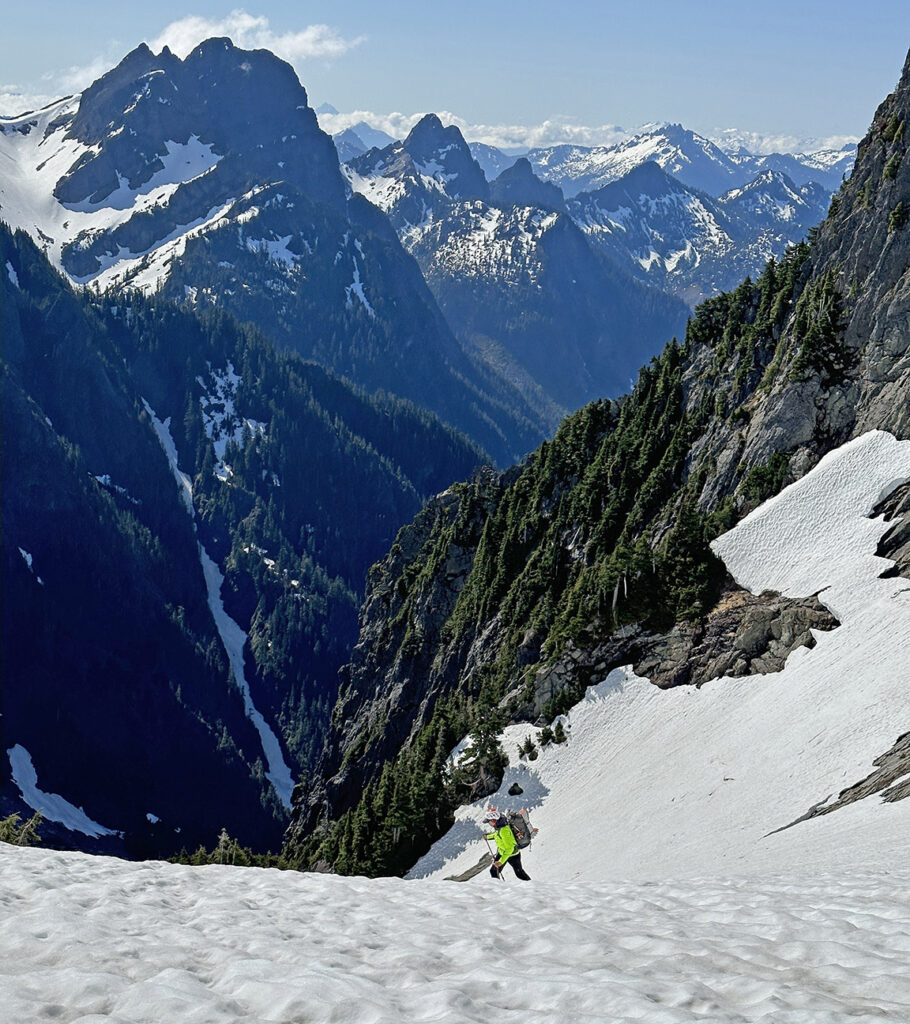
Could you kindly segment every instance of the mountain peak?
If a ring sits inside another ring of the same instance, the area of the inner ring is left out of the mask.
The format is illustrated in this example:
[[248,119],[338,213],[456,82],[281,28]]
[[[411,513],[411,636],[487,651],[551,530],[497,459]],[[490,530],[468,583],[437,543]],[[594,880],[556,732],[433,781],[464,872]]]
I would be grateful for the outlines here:
[[505,205],[539,206],[560,211],[565,211],[564,196],[558,186],[542,180],[536,175],[530,162],[526,157],[520,157],[509,167],[504,170],[490,185],[490,195],[493,202]]
[[678,192],[683,187],[682,183],[668,174],[660,164],[653,160],[649,160],[631,169],[625,176],[615,183],[629,189],[636,189],[654,196],[672,191]]
[[189,56],[192,57],[197,55],[208,56],[215,53],[226,52],[230,52],[236,49],[232,40],[228,37],[211,37],[197,44]]
[[461,132],[456,125],[444,126],[436,114],[430,113],[421,118],[412,129],[404,141],[403,148],[410,156],[419,171],[445,183],[445,191],[452,198],[486,198],[488,194],[488,184],[479,164],[475,161]]
[[446,128],[436,113],[430,113],[423,116],[414,126],[405,139],[405,147],[414,155],[418,152],[422,153],[452,143],[462,146],[467,151],[467,145],[459,129],[453,125]]

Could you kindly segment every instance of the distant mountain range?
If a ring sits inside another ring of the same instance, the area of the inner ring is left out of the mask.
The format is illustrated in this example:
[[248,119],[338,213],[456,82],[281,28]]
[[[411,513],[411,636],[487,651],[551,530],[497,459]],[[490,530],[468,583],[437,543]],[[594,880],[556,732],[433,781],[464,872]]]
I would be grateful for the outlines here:
[[[735,283],[747,274],[758,275],[768,259],[800,241],[825,215],[830,197],[825,187],[813,182],[799,186],[783,172],[768,166],[746,183],[716,196],[668,173],[656,159],[637,162],[647,152],[671,166],[715,185],[743,176],[743,170],[707,141],[681,130],[674,136],[681,146],[671,147],[672,134],[655,134],[612,154],[611,173],[604,158],[598,163],[600,179],[627,167],[622,176],[593,191],[573,192],[568,202],[550,174],[558,164],[543,163],[533,153],[510,162],[489,184],[471,148],[454,125],[444,130],[436,115],[427,115],[404,141],[351,158],[345,166],[351,186],[389,214],[404,245],[415,255],[441,307],[460,338],[489,337],[527,369],[534,343],[520,340],[521,331],[538,324],[566,333],[580,326],[601,350],[603,336],[581,316],[575,298],[581,293],[589,306],[595,295],[604,307],[590,306],[591,318],[628,334],[636,303],[649,302],[622,282],[624,274],[684,300],[689,306]],[[530,308],[538,307],[549,287],[552,306],[531,326],[530,313],[509,318],[508,306],[529,301],[515,285],[520,261],[498,233],[518,230],[515,222],[490,213],[488,208],[537,210],[545,231],[524,230],[524,259],[538,252]],[[548,260],[543,254],[552,228],[572,220],[598,252],[608,257],[610,287],[592,285],[579,292],[577,281],[587,277],[578,262],[591,259],[573,242],[574,262]],[[591,392],[576,389],[552,394],[566,408]],[[564,150],[545,150],[548,159],[570,168],[573,162]],[[540,364],[531,376],[554,385],[552,369]],[[666,336],[680,327],[661,318],[650,321]],[[587,351],[580,357],[588,367],[598,363]],[[493,282],[498,277],[504,281],[502,294],[495,294]],[[615,365],[616,372],[625,376],[629,366]],[[628,353],[640,362],[641,346]],[[572,302],[572,313],[559,304]],[[692,156],[684,158],[682,144]]]
[[[621,178],[643,163],[654,162],[684,184],[717,197],[732,189],[743,187],[766,170],[781,171],[799,187],[814,181],[831,193],[837,191],[844,177],[850,175],[856,156],[856,145],[848,144],[839,149],[824,149],[800,154],[784,153],[756,154],[748,151],[737,138],[727,145],[721,145],[678,124],[655,124],[646,126],[618,144],[593,147],[567,144],[530,149],[524,154],[538,176],[559,186],[566,197],[598,189]],[[334,137],[343,162],[358,154],[355,150],[386,146],[393,140],[374,141],[377,130],[362,122]],[[475,141],[469,143],[470,151],[490,181],[518,159],[514,152],[510,155],[491,145]]]
[[655,161],[637,166],[624,177],[591,193],[580,193],[567,203],[571,216],[592,241],[639,278],[683,298],[692,305],[735,284],[745,276],[759,274],[766,263],[803,239],[826,214],[830,198],[823,186],[813,183],[799,187],[781,171],[767,170],[745,186],[730,191],[716,198],[684,184],[661,169]]
[[436,115],[426,115],[404,140],[354,158],[344,167],[352,189],[385,211],[406,249],[414,255],[442,311],[464,346],[519,386],[530,401],[542,401],[557,414],[599,396],[624,390],[638,365],[654,350],[659,338],[681,331],[685,321],[685,307],[662,293],[636,282],[621,265],[592,244],[568,214],[560,189],[537,178],[523,159],[489,184],[457,127],[444,127]]

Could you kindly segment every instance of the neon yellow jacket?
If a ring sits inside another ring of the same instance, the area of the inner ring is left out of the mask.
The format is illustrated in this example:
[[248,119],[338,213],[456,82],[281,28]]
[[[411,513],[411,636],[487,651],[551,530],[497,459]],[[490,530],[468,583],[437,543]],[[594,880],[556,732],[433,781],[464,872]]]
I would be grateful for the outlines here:
[[510,826],[506,825],[503,827],[485,835],[485,839],[494,839],[496,843],[499,856],[498,859],[500,863],[505,863],[511,856],[517,852],[517,844],[512,830]]

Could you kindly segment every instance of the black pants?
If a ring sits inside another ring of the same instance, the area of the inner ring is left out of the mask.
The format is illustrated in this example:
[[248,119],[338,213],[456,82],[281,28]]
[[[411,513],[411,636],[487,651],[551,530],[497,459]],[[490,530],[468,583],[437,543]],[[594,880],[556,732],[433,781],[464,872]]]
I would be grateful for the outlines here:
[[[517,852],[510,857],[506,863],[511,865],[517,877],[521,880],[530,880],[530,876],[524,870],[521,863],[521,852]],[[499,878],[502,869],[497,869],[495,865],[490,868],[490,873],[493,878]]]

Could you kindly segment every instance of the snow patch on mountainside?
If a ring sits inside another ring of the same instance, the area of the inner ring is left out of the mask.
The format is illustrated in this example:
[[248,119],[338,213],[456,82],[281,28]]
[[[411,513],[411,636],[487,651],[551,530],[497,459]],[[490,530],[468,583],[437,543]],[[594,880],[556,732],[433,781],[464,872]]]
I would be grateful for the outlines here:
[[31,809],[39,813],[47,820],[64,825],[68,829],[95,838],[106,835],[116,835],[120,834],[97,823],[88,816],[82,808],[78,808],[62,796],[41,790],[38,785],[38,776],[29,751],[19,743],[7,750],[13,782],[17,785],[24,801]]
[[[276,735],[254,704],[245,674],[243,650],[248,636],[225,611],[221,595],[223,575],[202,544],[197,545],[207,589],[208,603],[228,658],[234,680],[243,697],[245,713],[257,730],[269,770],[266,775],[283,805],[290,808],[293,780]],[[144,398],[143,403],[167,457],[173,474],[179,485],[190,516],[195,518],[192,494],[192,483],[189,477],[179,469],[177,451],[169,429],[170,418],[161,422]]]
[[212,170],[221,158],[209,144],[203,144],[196,135],[191,135],[186,143],[179,143],[172,140],[165,140],[166,152],[157,158],[163,166],[142,184],[132,187],[127,179],[117,172],[118,186],[115,190],[93,202],[90,197],[76,203],[63,203],[64,208],[72,212],[93,213],[103,207],[111,210],[132,211],[142,197],[155,196],[152,205],[162,204],[180,185],[198,178]]
[[199,399],[205,433],[212,441],[216,458],[215,475],[224,482],[228,481],[233,474],[232,468],[225,461],[226,446],[232,442],[238,445],[243,443],[244,425],[254,437],[263,435],[267,429],[267,424],[253,419],[242,417],[237,413],[235,406],[238,387],[242,382],[242,378],[236,374],[232,362],[228,361],[226,368],[222,371],[210,369],[209,381],[197,376],[197,382],[204,389]]
[[353,191],[364,196],[369,201],[384,211],[387,212],[407,194],[408,188],[406,180],[381,174],[361,175],[347,165],[342,165],[342,170]]
[[[353,301],[352,296],[356,296],[364,307],[371,318],[375,318],[375,312],[372,306],[366,297],[361,279],[359,263],[356,257],[353,258],[353,283],[345,288],[346,300],[346,307],[353,310]],[[358,249],[360,249],[359,243],[357,243]]]
[[[650,879],[757,873],[863,865],[872,857],[891,864],[910,863],[910,800],[883,802],[876,795],[790,828],[784,827],[865,777],[908,726],[910,643],[910,582],[901,577],[880,578],[891,563],[873,552],[889,524],[867,516],[881,498],[910,477],[910,443],[876,430],[830,453],[806,476],[755,511],[713,545],[737,580],[755,593],[769,588],[797,598],[816,594],[842,621],[834,631],[815,633],[816,647],[796,650],[780,673],[714,680],[702,686],[661,690],[624,668],[612,672],[563,718],[569,742],[544,748],[534,763],[518,758],[517,746],[536,731],[531,725],[512,725],[501,737],[510,761],[500,793],[458,812],[454,827],[413,870],[410,877],[441,877],[466,870],[485,852],[478,826],[487,801],[499,807],[529,807],[540,832],[524,862],[535,879]],[[507,795],[515,782],[524,790],[520,796]]]
[[[193,134],[186,142],[164,141],[165,152],[156,156],[162,166],[145,182],[133,188],[117,170],[118,185],[108,196],[67,203],[60,202],[54,194],[57,185],[79,162],[100,152],[99,147],[86,145],[67,135],[80,98],[74,97],[52,104],[38,113],[4,122],[0,141],[0,216],[14,228],[23,228],[38,242],[56,268],[63,270],[62,249],[68,243],[76,238],[88,243],[99,234],[111,231],[137,214],[147,214],[164,205],[181,185],[209,173],[222,158]],[[103,257],[98,272],[81,277],[71,276],[74,283],[94,282],[99,288],[125,276],[146,253],[132,253],[121,248],[118,253]],[[182,227],[155,243],[154,250],[201,224],[203,219]],[[145,281],[142,286],[149,291],[157,281]]]
[[414,228],[402,233],[402,242],[412,253],[421,245],[426,252],[429,266],[471,277],[501,278],[514,281],[520,277],[531,283],[536,282],[541,272],[540,240],[559,221],[559,215],[531,207],[514,206],[504,210],[476,200],[470,203],[454,204],[447,220],[428,220],[423,230]]
[[149,249],[140,253],[134,253],[121,248],[116,256],[103,262],[108,264],[103,271],[96,276],[78,279],[76,283],[89,283],[94,290],[100,292],[114,285],[125,285],[148,294],[154,293],[161,285],[169,273],[172,262],[182,255],[189,240],[221,227],[227,223],[229,213],[236,201],[232,198],[219,207],[213,207],[203,216],[188,224],[180,225]]

